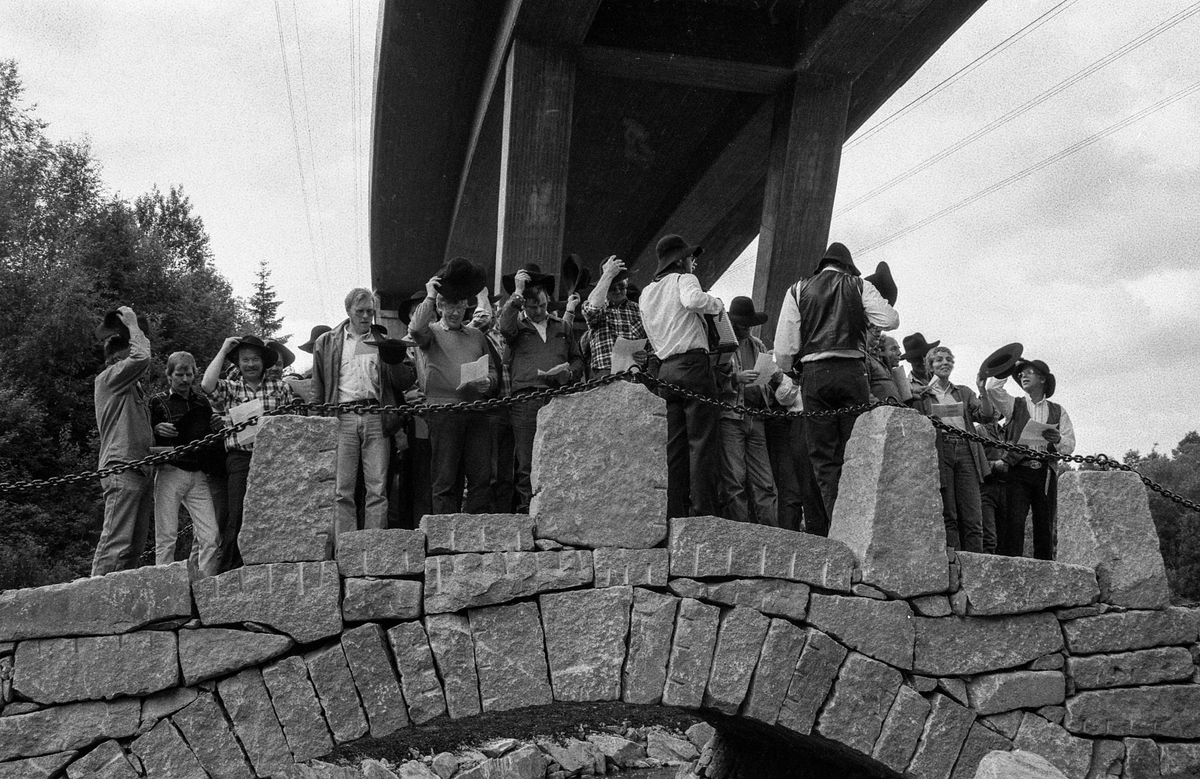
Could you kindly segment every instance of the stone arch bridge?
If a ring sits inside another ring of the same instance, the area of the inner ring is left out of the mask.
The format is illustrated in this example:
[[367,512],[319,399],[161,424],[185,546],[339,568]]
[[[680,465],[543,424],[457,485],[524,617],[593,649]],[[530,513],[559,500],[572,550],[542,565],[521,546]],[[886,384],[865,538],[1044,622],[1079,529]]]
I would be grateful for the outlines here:
[[[883,407],[858,419],[830,539],[706,517],[665,520],[663,456],[665,419],[661,402],[640,386],[621,383],[595,392],[556,400],[540,413],[533,516],[428,516],[419,530],[357,531],[332,542],[333,420],[276,416],[264,424],[251,473],[241,570],[191,582],[183,562],[0,595],[0,777],[279,777],[299,775],[296,765],[356,739],[385,736],[446,717],[464,718],[561,701],[611,701],[688,708],[715,725],[720,743],[701,770],[708,777],[834,776],[970,779],[987,753],[1017,749],[1039,753],[1070,778],[1197,776],[1200,769],[1199,611],[1171,606],[1143,487],[1131,473],[1073,472],[1062,477],[1059,534],[1063,563],[960,553],[948,562],[939,511],[933,430],[916,412]],[[458,775],[466,779],[497,775],[498,766],[486,763]],[[623,431],[597,448],[595,429]]]

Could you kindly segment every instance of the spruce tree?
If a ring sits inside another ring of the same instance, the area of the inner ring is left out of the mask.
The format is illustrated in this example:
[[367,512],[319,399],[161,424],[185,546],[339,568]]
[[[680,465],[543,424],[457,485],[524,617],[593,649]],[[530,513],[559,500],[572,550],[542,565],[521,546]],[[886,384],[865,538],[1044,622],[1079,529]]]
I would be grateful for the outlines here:
[[282,317],[275,318],[282,303],[277,297],[274,288],[269,284],[271,272],[266,261],[262,260],[259,265],[253,294],[246,303],[250,320],[256,334],[265,339],[273,338],[284,344],[290,336],[276,336],[282,325]]

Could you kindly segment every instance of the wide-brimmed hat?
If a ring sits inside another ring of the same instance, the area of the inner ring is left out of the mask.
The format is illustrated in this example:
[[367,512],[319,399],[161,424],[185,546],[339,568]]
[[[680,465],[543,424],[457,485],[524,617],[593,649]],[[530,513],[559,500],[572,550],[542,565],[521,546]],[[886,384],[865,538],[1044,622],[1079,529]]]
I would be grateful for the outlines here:
[[486,269],[480,264],[461,257],[455,257],[445,264],[437,274],[439,278],[438,291],[447,301],[474,301],[479,292],[488,286],[488,275]]
[[[110,310],[105,313],[102,323],[95,328],[94,335],[98,341],[103,342],[113,336],[118,336],[126,341],[129,341],[129,329],[121,319],[118,310]],[[150,332],[147,317],[143,314],[135,314],[139,329],[149,338]]]
[[894,306],[898,295],[898,290],[887,262],[880,260],[874,273],[865,277],[865,280],[870,282],[890,305]]
[[672,265],[687,258],[700,256],[703,252],[703,247],[689,244],[680,236],[676,234],[669,234],[661,238],[656,245],[656,252],[658,259],[658,264],[655,272],[656,276]]
[[838,242],[832,242],[827,248],[825,253],[819,261],[817,267],[817,271],[829,264],[837,264],[843,267],[846,272],[854,276],[862,275],[854,263],[850,251],[845,245]]
[[298,346],[299,350],[312,354],[314,350],[317,339],[323,334],[332,330],[332,328],[326,325],[317,325],[312,328],[310,332],[310,337],[307,343]]
[[250,334],[240,335],[236,345],[226,355],[226,360],[237,365],[237,354],[242,347],[249,347],[258,351],[262,359],[264,369],[270,368],[275,365],[279,358],[279,353],[257,336]]
[[1006,345],[996,350],[983,361],[980,368],[980,373],[986,377],[1007,378],[1015,374],[1015,367],[1022,355],[1023,347],[1021,343],[1015,342]]
[[280,341],[273,339],[268,339],[266,344],[278,354],[281,367],[286,368],[290,366],[294,363],[296,358],[295,354]]
[[905,351],[900,357],[901,360],[909,361],[923,358],[926,353],[932,349],[940,345],[940,340],[928,343],[923,335],[919,332],[903,337],[902,344]]
[[[544,289],[550,299],[554,300],[555,277],[550,274],[542,273],[539,265],[535,263],[526,263],[520,268],[530,275],[530,281],[526,284],[526,289],[540,287]],[[502,275],[501,281],[503,289],[510,295],[515,292],[515,273]]]
[[568,297],[573,293],[577,293],[584,298],[590,291],[592,278],[591,269],[583,265],[578,254],[570,254],[564,259],[562,267],[563,291],[564,297]]
[[1031,367],[1041,374],[1045,377],[1045,397],[1050,397],[1054,394],[1056,387],[1056,380],[1054,374],[1050,372],[1048,365],[1044,361],[1038,360],[1017,360],[1012,369],[1012,375],[1019,375],[1026,367]]
[[751,328],[767,322],[768,316],[765,312],[756,312],[753,299],[743,296],[739,296],[732,299],[727,313],[730,320],[733,324]]

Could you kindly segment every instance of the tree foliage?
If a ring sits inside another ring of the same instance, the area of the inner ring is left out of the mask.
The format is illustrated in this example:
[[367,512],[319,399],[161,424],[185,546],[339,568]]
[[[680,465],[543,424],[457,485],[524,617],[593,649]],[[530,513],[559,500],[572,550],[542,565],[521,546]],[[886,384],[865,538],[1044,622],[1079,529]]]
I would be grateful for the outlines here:
[[[1151,512],[1160,540],[1160,546],[1172,592],[1177,600],[1192,602],[1200,600],[1200,515],[1153,491],[1148,490]],[[1125,463],[1133,466],[1153,481],[1194,502],[1200,502],[1200,434],[1192,430],[1185,435],[1168,457],[1153,449],[1146,457],[1135,451],[1130,451],[1124,458]]]
[[[87,143],[49,140],[46,126],[25,101],[16,63],[0,60],[0,482],[49,478],[95,467],[97,446],[93,401],[93,378],[103,367],[102,349],[92,333],[106,311],[128,304],[149,319],[154,360],[148,379],[161,388],[167,354],[177,350],[191,351],[203,366],[228,335],[238,331],[245,321],[229,283],[214,269],[208,235],[181,187],[152,191],[129,203],[106,192]],[[0,497],[0,588],[38,585],[86,574],[94,541],[102,520],[102,503],[97,479],[74,485],[52,487]]]

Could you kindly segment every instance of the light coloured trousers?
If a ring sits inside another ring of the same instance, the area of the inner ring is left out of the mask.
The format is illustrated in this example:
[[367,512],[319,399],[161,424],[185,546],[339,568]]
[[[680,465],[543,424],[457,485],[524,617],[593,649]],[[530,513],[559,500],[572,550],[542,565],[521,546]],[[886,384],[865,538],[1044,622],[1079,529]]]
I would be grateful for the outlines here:
[[93,560],[91,576],[101,576],[115,571],[128,570],[137,567],[146,542],[152,510],[151,479],[139,469],[132,469],[101,479],[105,507],[103,527]]
[[202,471],[190,471],[165,464],[158,467],[154,485],[155,553],[157,565],[167,565],[174,562],[179,520],[179,507],[184,505],[192,519],[194,535],[199,549],[197,569],[201,577],[219,574],[220,533],[207,477]]
[[344,413],[338,415],[338,436],[335,523],[335,538],[342,533],[358,529],[355,496],[359,468],[361,463],[365,492],[364,529],[385,529],[387,525],[387,499],[386,486],[391,444],[389,436],[384,435],[380,414],[364,414]]

